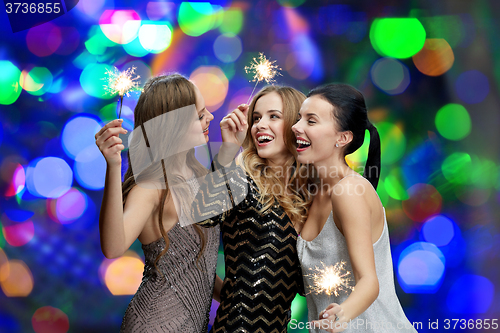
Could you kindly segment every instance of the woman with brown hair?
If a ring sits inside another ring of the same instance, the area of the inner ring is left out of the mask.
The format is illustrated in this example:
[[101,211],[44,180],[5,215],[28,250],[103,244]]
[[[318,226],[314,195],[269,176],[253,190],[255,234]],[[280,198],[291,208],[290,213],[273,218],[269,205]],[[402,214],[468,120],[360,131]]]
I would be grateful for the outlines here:
[[137,238],[141,241],[145,257],[143,280],[127,309],[121,327],[121,332],[206,332],[212,296],[218,300],[221,282],[219,278],[214,292],[215,272],[219,239],[219,228],[204,229],[192,224],[182,227],[179,222],[186,218],[172,194],[173,183],[183,182],[192,186],[182,189],[188,194],[194,195],[198,189],[195,177],[203,177],[208,171],[195,159],[193,147],[208,140],[208,126],[213,117],[205,107],[205,102],[198,89],[194,84],[179,74],[154,77],[147,82],[134,110],[134,130],[128,153],[128,169],[121,184],[121,151],[125,148],[118,135],[126,132],[120,119],[108,123],[95,135],[96,143],[107,162],[105,186],[99,221],[102,251],[107,258],[121,257]]
[[[291,316],[291,303],[298,292],[302,293],[302,277],[296,250],[296,241],[308,211],[309,197],[304,189],[307,179],[301,176],[301,167],[296,162],[295,136],[291,130],[305,96],[294,88],[270,86],[261,90],[254,98],[250,106],[241,105],[220,122],[223,145],[213,163],[216,170],[205,178],[206,182],[202,184],[193,206],[195,220],[205,227],[220,225],[223,239],[225,262],[225,277],[221,292],[221,301],[212,330],[214,332],[258,332],[273,333],[286,332]],[[235,154],[242,144],[244,149],[237,166],[233,159]]]

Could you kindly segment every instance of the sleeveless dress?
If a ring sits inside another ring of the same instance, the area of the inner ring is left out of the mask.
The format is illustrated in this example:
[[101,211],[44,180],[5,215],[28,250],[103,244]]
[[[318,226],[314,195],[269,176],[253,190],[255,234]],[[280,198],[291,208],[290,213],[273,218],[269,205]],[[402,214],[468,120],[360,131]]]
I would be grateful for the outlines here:
[[[392,260],[387,222],[384,208],[384,227],[381,236],[373,245],[376,270],[379,283],[379,294],[377,298],[368,309],[350,322],[346,324],[344,332],[416,332],[403,311],[395,291]],[[315,239],[311,241],[306,241],[299,236],[297,242],[297,250],[302,269],[308,309],[308,321],[318,320],[319,313],[331,303],[336,303],[340,304],[346,300],[350,293],[340,291],[338,298],[334,295],[329,296],[323,293],[319,294],[310,293],[314,285],[311,275],[316,267],[331,266],[344,261],[346,271],[353,272],[345,238],[336,226],[331,212],[323,228]],[[314,329],[309,332],[327,332],[324,330]],[[354,278],[353,276],[351,285],[354,286]]]
[[[170,243],[168,250],[158,261],[157,266],[163,275],[163,278],[154,267],[154,261],[165,247],[165,242],[163,238],[142,246],[145,258],[145,264],[142,282],[132,299],[125,313],[120,332],[155,332],[190,333],[207,332],[215,278],[215,274],[220,236],[220,228],[216,227],[208,229],[202,228],[206,241],[205,250],[197,262],[197,257],[200,250],[200,238],[193,225],[183,227],[178,223],[167,233]],[[198,185],[192,183],[190,178],[187,182],[193,187]]]

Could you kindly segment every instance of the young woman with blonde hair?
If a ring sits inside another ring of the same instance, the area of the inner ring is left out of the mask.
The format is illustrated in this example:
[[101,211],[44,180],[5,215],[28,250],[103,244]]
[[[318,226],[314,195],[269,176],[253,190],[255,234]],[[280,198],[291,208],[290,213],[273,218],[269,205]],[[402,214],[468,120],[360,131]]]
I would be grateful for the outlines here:
[[[304,186],[308,179],[300,175],[301,166],[295,160],[296,155],[295,138],[291,129],[305,96],[294,88],[270,86],[263,89],[254,97],[250,106],[241,105],[220,122],[223,146],[213,163],[215,171],[206,177],[194,202],[194,217],[204,227],[221,225],[225,262],[225,277],[220,295],[221,301],[212,330],[214,332],[252,332],[273,333],[286,332],[291,313],[291,303],[298,292],[302,293],[302,276],[295,247],[297,238],[308,211],[309,199]],[[237,166],[233,159],[242,144],[243,150]]]

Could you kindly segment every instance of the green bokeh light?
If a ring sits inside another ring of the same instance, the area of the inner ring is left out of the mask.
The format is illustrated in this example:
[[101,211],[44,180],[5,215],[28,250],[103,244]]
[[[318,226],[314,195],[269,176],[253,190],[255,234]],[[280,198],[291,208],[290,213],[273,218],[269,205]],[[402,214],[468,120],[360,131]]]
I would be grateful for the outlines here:
[[[307,305],[306,298],[297,294],[292,302],[291,307],[291,312],[293,323],[297,323],[301,322],[305,325],[308,319],[307,314]],[[309,332],[305,327],[301,329],[292,327],[289,322],[288,330],[289,332],[300,333],[307,333]]]
[[469,154],[460,152],[455,152],[446,158],[443,162],[441,169],[444,176],[449,182],[457,184],[467,184],[471,171],[472,166],[471,162],[471,158]]
[[209,2],[182,2],[179,8],[178,21],[180,29],[187,35],[196,37],[201,35],[214,28],[218,20],[219,13],[214,11],[214,9]]
[[437,113],[435,119],[435,124],[438,131],[440,135],[447,139],[456,141],[460,140],[464,138],[470,133],[471,129],[471,120],[466,108],[459,104],[450,103],[442,107]]
[[124,50],[129,54],[135,57],[141,58],[142,57],[146,56],[149,52],[146,50],[144,48],[141,44],[139,38],[135,38],[132,42],[123,45]]
[[19,83],[21,72],[18,68],[9,61],[0,60],[0,71],[3,75],[0,75],[0,104],[9,105],[13,103],[17,100],[20,95],[22,88]]
[[84,91],[91,96],[103,99],[108,99],[112,98],[116,96],[116,94],[110,94],[106,92],[104,85],[108,82],[104,79],[107,77],[106,70],[112,71],[113,67],[109,65],[105,64],[88,64],[84,69],[81,74],[80,79],[80,83]]
[[390,171],[389,175],[385,178],[384,182],[384,186],[386,191],[389,196],[397,200],[406,200],[410,198],[404,186],[403,175],[401,168],[398,167]]
[[499,173],[498,172],[499,170],[496,164],[492,161],[485,158],[480,158],[475,156],[471,156],[472,164],[470,176],[470,182],[479,188],[484,189],[488,189],[494,187],[498,182]]
[[399,127],[394,124],[386,122],[382,122],[375,124],[380,136],[381,144],[381,163],[386,165],[391,164],[397,161],[404,155],[406,148],[406,139],[403,133]]
[[384,180],[380,178],[379,181],[376,191],[380,199],[383,206],[386,207],[387,207],[389,200],[389,195],[386,190],[385,187],[385,182]]
[[422,24],[426,32],[427,38],[441,38],[445,39],[452,48],[453,48],[460,44],[466,36],[464,24],[461,17],[457,15],[445,15],[443,16],[422,17],[418,19]]
[[243,24],[244,15],[240,9],[234,8],[236,9],[229,9],[224,11],[221,24],[218,30],[222,33],[232,33],[236,35],[241,31]]
[[349,159],[359,165],[364,167],[367,159],[368,151],[370,140],[370,135],[369,131],[365,131],[365,135],[363,143],[361,147],[353,153],[349,155]]
[[28,74],[36,85],[40,85],[40,89],[33,91],[28,91],[31,95],[40,96],[46,93],[51,88],[53,80],[52,74],[47,68],[43,67],[34,67]]
[[117,44],[106,37],[102,31],[100,26],[94,24],[89,31],[89,39],[85,42],[85,46],[89,53],[93,55],[102,55],[106,52],[107,48],[117,45]]
[[170,45],[172,40],[172,28],[168,22],[145,21],[139,30],[139,40],[142,47],[149,52],[157,54],[162,52],[167,49]]
[[372,45],[376,52],[382,56],[402,59],[411,57],[420,51],[424,45],[426,37],[426,33],[424,28],[418,19],[414,18],[376,18],[372,24],[370,30],[370,40]]
[[101,107],[100,114],[101,118],[104,123],[107,123],[117,118],[117,103],[119,102],[115,102],[107,105],[102,108]]

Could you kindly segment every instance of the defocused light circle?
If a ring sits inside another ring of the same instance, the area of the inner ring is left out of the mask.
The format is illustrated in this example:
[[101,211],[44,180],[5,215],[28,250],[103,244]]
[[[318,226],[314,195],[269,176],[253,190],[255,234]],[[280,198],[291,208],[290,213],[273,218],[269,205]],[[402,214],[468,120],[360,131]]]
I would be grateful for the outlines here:
[[441,210],[443,200],[441,195],[433,185],[419,183],[412,186],[408,189],[409,199],[402,202],[402,207],[407,216],[414,221],[419,222],[426,220],[430,216],[438,214]]
[[0,75],[0,104],[9,105],[15,102],[18,98],[22,90],[22,88],[19,83],[21,72],[18,68],[9,61],[4,60],[0,60],[0,71],[3,75]]
[[477,70],[471,70],[461,74],[456,80],[455,87],[458,97],[463,101],[470,104],[474,104],[482,102],[486,97],[489,93],[490,89],[488,78],[481,72]]
[[408,68],[398,60],[391,58],[381,58],[374,63],[371,69],[371,74],[372,82],[380,89],[390,95],[395,95],[404,92],[410,83],[410,74]]
[[391,57],[401,59],[408,58],[414,55],[421,50],[425,43],[426,33],[424,28],[418,19],[414,18],[376,18],[372,24],[370,30],[370,40],[373,47],[378,54],[385,57]]
[[99,20],[99,26],[106,37],[110,40],[118,44],[127,44],[136,38],[141,24],[140,16],[133,10],[105,10]]
[[141,45],[146,51],[157,54],[161,53],[167,49],[170,45],[172,38],[172,29],[169,23],[163,22],[148,21],[148,23],[144,23],[140,28],[138,37]]
[[10,260],[8,264],[9,266],[9,273],[7,277],[2,281],[0,283],[1,288],[7,297],[24,297],[28,296],[31,292],[33,288],[34,283],[32,274],[29,268],[23,261],[19,260]]
[[106,168],[106,162],[103,156],[97,147],[89,146],[80,152],[75,158],[74,171],[76,179],[81,186],[91,190],[100,190],[104,188]]
[[23,71],[20,78],[20,83],[23,88],[29,93],[36,96],[40,96],[49,91],[52,85],[53,79],[52,73],[48,69],[44,67],[35,67],[28,72]]
[[27,221],[18,223],[3,227],[3,231],[4,237],[7,243],[12,246],[17,247],[22,246],[26,244],[32,240],[34,236],[34,226],[32,221]]
[[29,30],[26,36],[26,40],[28,48],[32,53],[39,57],[44,57],[52,55],[59,47],[62,43],[61,30],[59,27],[50,22],[45,23],[34,27]]
[[187,35],[195,37],[202,35],[213,28],[216,20],[214,11],[212,5],[208,2],[182,2],[179,7],[178,22],[180,29]]
[[33,161],[27,169],[26,184],[30,193],[36,196],[50,198],[56,198],[67,192],[71,187],[73,178],[73,174],[69,166],[63,159],[56,157],[46,157]]
[[392,170],[391,170],[387,177],[385,178],[384,183],[384,187],[388,195],[394,199],[399,200],[406,200],[410,197],[405,189],[403,178],[403,174],[402,169],[398,167]]
[[213,47],[214,52],[216,57],[221,61],[225,63],[229,63],[233,62],[238,59],[242,52],[242,44],[241,39],[237,36],[231,33],[227,33],[219,36],[215,41]]
[[67,315],[62,311],[60,309],[49,306],[45,306],[36,310],[32,317],[31,321],[33,328],[36,333],[66,333],[69,329],[69,320]]
[[84,212],[87,206],[87,197],[85,193],[79,191],[78,189],[73,188],[58,198],[56,204],[56,212],[58,220],[63,224],[70,223],[79,218]]
[[190,78],[199,89],[201,93],[204,97],[207,108],[210,112],[215,111],[223,104],[228,92],[228,80],[223,71],[219,67],[211,66],[200,66],[191,74]]
[[423,236],[426,241],[434,244],[439,247],[444,246],[450,243],[453,238],[455,234],[454,230],[455,228],[453,221],[446,217],[441,215],[436,216],[432,217],[424,223],[421,231]]
[[473,314],[486,313],[490,308],[493,302],[495,291],[495,286],[488,278],[477,275],[467,274],[460,277],[449,290],[446,302],[449,310],[453,313],[464,314]]
[[63,128],[61,136],[61,145],[68,156],[73,159],[81,152],[88,147],[93,146],[97,147],[95,143],[95,135],[102,127],[98,121],[94,118],[83,116],[77,116],[68,121]]
[[434,244],[423,242],[417,242],[410,245],[401,253],[398,264],[398,274],[400,285],[406,293],[435,293],[440,287],[445,270],[445,258],[441,251]]
[[105,88],[106,80],[108,76],[106,71],[113,71],[113,67],[109,65],[105,64],[100,64],[93,63],[86,65],[80,76],[80,83],[83,89],[88,95],[99,98],[104,99],[109,99],[114,97],[116,95],[109,94]]
[[434,38],[430,39],[426,39],[424,46],[418,53],[413,56],[413,61],[418,70],[422,73],[429,76],[438,76],[443,74],[449,70],[453,65],[455,59],[454,54],[452,49],[446,40],[441,38]]
[[449,182],[457,184],[466,184],[469,180],[472,169],[471,157],[468,153],[456,152],[446,158],[443,162],[441,169],[444,176]]
[[471,120],[466,108],[459,104],[450,103],[442,107],[437,113],[435,119],[435,124],[438,131],[440,135],[447,139],[451,140],[456,141],[460,140],[468,136],[471,130]]
[[115,260],[108,266],[104,275],[104,279],[107,287],[113,295],[131,295],[135,294],[141,282],[144,268],[144,264],[139,258],[124,256]]
[[404,155],[406,148],[406,139],[401,129],[396,125],[391,123],[385,122],[380,122],[375,125],[379,133],[381,142],[381,159],[382,163],[387,165],[395,162],[399,160]]

